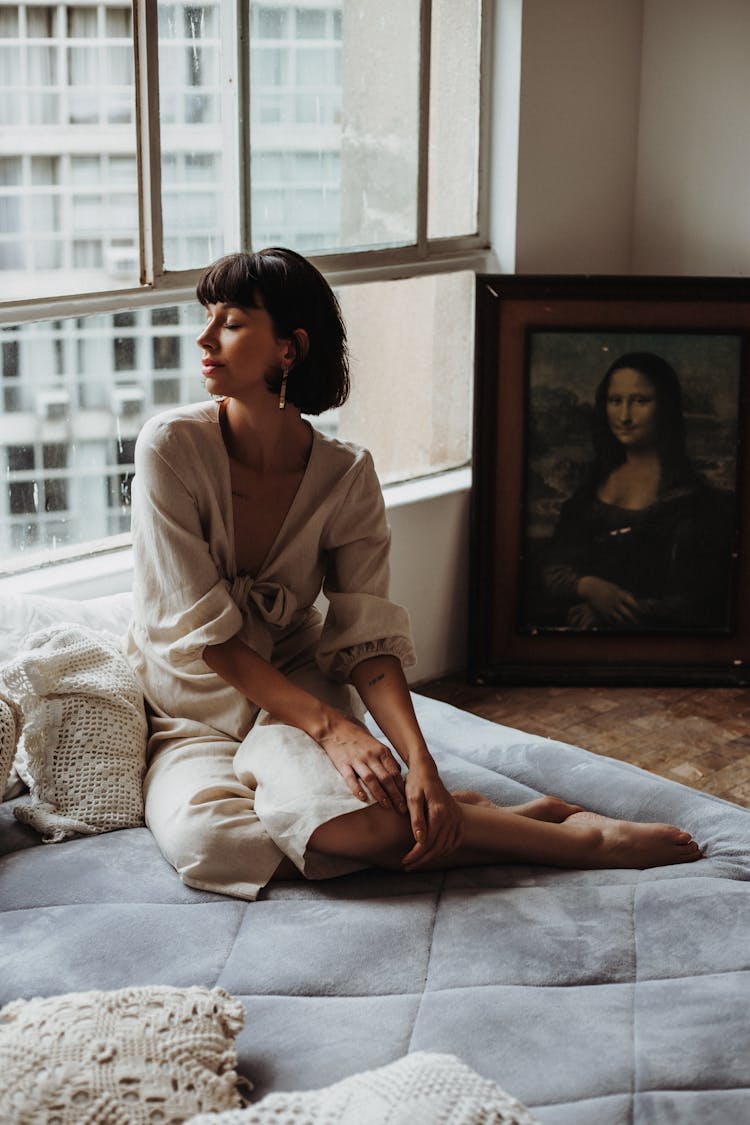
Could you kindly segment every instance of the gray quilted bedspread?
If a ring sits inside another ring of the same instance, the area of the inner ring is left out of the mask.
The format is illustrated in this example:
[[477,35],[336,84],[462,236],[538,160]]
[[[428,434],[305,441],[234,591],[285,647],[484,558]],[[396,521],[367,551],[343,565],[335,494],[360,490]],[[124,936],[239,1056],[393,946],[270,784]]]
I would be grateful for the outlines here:
[[322,884],[279,883],[254,904],[185,888],[160,856],[147,829],[135,829],[41,846],[32,831],[14,821],[7,803],[0,812],[1,1000],[134,984],[219,985],[244,1000],[248,1020],[239,1040],[240,1066],[260,1095],[272,1090],[315,1088],[419,1050],[453,1053],[528,1105],[548,1125],[750,1122],[750,812],[587,751],[492,724],[439,703],[415,697],[426,734],[450,786],[478,788],[505,804],[550,791],[608,814],[680,823],[698,839],[708,856],[698,864],[644,871],[565,871],[529,866],[499,866],[425,875],[361,874]]

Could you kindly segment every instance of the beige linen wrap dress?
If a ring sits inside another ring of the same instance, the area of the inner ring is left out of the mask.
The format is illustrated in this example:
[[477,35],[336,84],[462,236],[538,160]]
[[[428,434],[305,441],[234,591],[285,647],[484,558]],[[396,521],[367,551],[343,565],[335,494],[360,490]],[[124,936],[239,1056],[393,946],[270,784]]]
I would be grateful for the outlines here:
[[[147,421],[137,441],[132,496],[132,523],[135,561],[133,617],[128,638],[128,654],[147,701],[150,721],[149,765],[145,783],[146,820],[163,853],[187,885],[254,900],[286,855],[309,878],[325,878],[357,869],[361,864],[318,854],[306,847],[313,830],[332,818],[362,808],[318,743],[301,730],[278,722],[215,674],[202,659],[203,648],[238,635],[249,647],[303,687],[358,720],[363,716],[361,701],[347,681],[352,668],[363,659],[387,652],[406,665],[415,663],[407,612],[388,599],[390,536],[380,487],[369,453],[315,431],[306,471],[279,532],[256,576],[236,572],[230,460],[222,436],[217,401],[172,410]],[[314,604],[322,591],[328,603],[325,618]]]

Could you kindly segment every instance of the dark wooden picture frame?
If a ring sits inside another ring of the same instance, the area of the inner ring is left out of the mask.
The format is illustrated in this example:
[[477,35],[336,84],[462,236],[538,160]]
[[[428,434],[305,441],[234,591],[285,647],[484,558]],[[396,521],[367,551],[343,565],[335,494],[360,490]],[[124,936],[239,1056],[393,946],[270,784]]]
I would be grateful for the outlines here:
[[[744,576],[750,557],[750,522],[742,510],[750,495],[747,409],[750,354],[750,280],[714,278],[547,277],[484,275],[477,278],[477,332],[469,617],[469,677],[476,683],[593,683],[742,685],[750,682],[750,598]],[[658,498],[637,509],[615,507],[617,473],[601,470],[603,446],[623,447],[647,431],[658,444]],[[648,361],[661,366],[645,379],[652,391],[651,421],[634,430],[614,419],[621,391]],[[581,597],[580,576],[597,567],[623,600],[609,617],[609,602],[590,604]],[[683,432],[681,470],[672,468],[664,441],[677,448]],[[666,365],[678,405],[671,405],[659,379]]]

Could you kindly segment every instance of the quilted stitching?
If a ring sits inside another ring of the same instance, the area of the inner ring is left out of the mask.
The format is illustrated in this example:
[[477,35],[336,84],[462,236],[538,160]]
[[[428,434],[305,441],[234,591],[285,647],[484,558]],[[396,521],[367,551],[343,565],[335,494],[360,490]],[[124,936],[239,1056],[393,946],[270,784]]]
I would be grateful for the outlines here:
[[219,985],[243,998],[248,1020],[238,1040],[240,1068],[255,1084],[257,1097],[272,1089],[317,1088],[400,1058],[407,1050],[450,1052],[524,1102],[546,1125],[642,1125],[709,1120],[729,1125],[750,1117],[750,1030],[746,1016],[750,1003],[750,812],[568,746],[520,734],[417,697],[416,701],[431,744],[453,784],[482,789],[507,803],[544,790],[575,796],[603,812],[629,811],[686,824],[711,855],[698,865],[652,871],[559,871],[538,867],[490,867],[412,876],[367,873],[319,884],[294,883],[273,885],[262,902],[250,904],[184,888],[158,854],[146,829],[127,830],[41,849],[2,812],[8,854],[0,863],[4,914],[0,966],[4,999],[90,987],[123,987],[134,984]]

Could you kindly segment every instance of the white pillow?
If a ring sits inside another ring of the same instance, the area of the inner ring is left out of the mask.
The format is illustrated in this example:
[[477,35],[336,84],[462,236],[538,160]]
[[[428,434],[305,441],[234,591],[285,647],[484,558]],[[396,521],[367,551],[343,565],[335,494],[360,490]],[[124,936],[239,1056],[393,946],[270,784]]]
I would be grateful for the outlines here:
[[50,843],[75,834],[91,834],[143,824],[142,780],[145,769],[147,726],[142,694],[120,646],[110,636],[80,625],[56,624],[27,638],[24,651],[0,670],[0,688],[23,712],[24,725],[15,764],[19,774],[31,790],[31,802],[15,806],[14,813],[19,820],[32,825]]
[[95,991],[14,1001],[0,1011],[0,1120],[6,1125],[76,1125],[83,1122],[119,1125],[152,1125],[182,1122],[197,1113],[228,1110],[244,1104],[237,1088],[235,1039],[244,1022],[243,1004],[222,990],[194,987],[185,989],[154,986],[106,992]]
[[77,624],[111,634],[113,638],[124,644],[132,607],[132,595],[128,591],[90,599],[74,599],[26,593],[19,595],[0,594],[0,664],[13,658],[26,648],[26,639],[32,634],[56,624]]
[[537,1125],[536,1120],[523,1105],[489,1080],[483,1078],[455,1056],[417,1051],[381,1068],[360,1073],[320,1090],[270,1094],[249,1108],[208,1116],[199,1114],[186,1125],[297,1125],[350,1125],[355,1122],[359,1125]]

